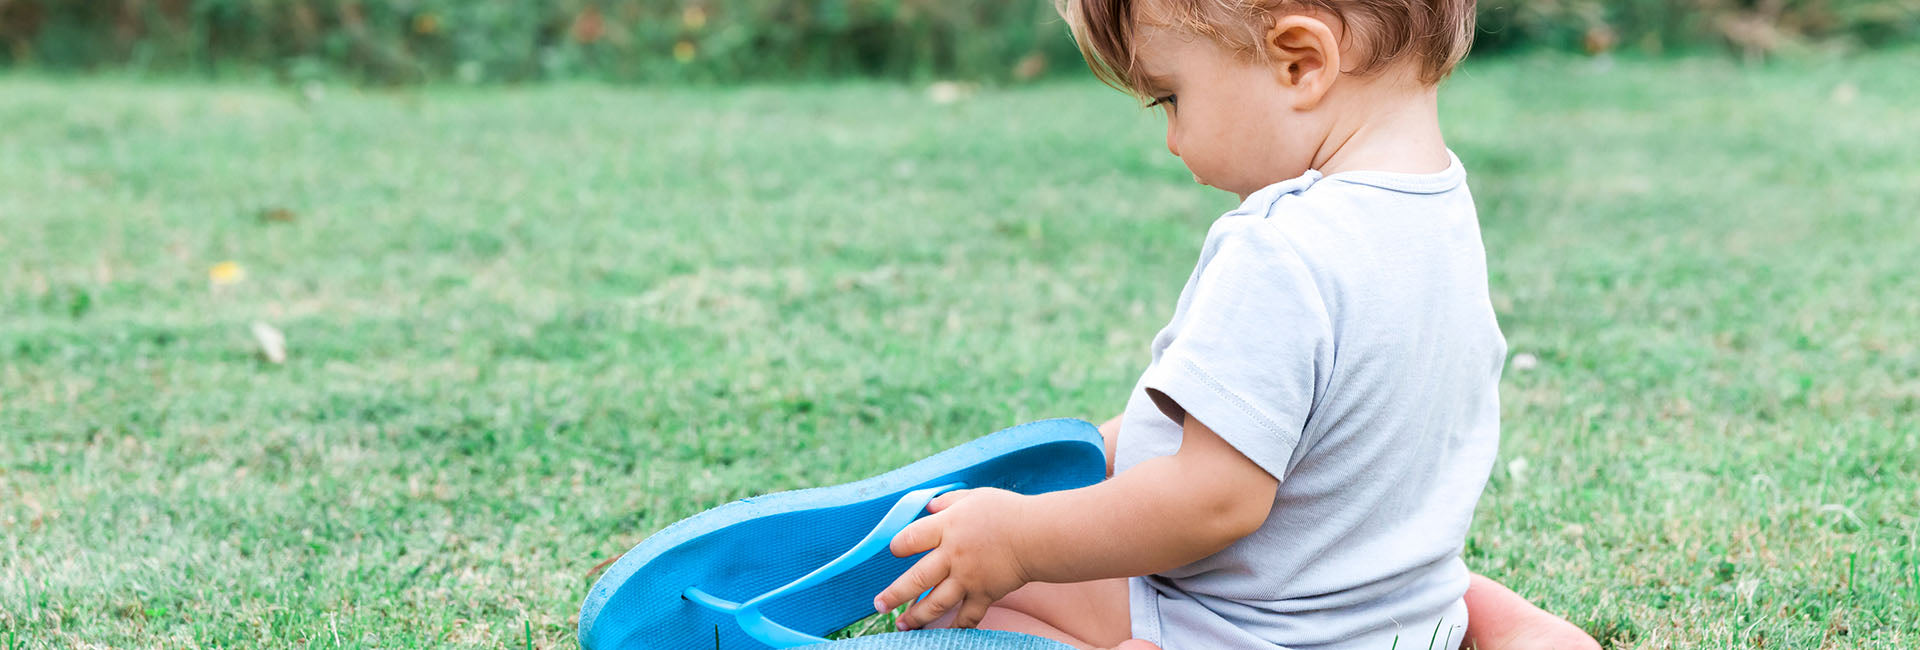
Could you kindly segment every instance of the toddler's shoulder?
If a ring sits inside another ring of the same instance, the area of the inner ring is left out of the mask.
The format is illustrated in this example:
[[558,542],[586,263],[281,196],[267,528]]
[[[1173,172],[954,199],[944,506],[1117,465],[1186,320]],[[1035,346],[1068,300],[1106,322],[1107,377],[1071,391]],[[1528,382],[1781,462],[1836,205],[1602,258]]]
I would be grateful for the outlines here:
[[1327,182],[1318,171],[1308,171],[1302,176],[1270,185],[1247,196],[1239,206],[1218,218],[1209,230],[1208,240],[1256,242],[1272,245],[1285,245],[1310,249],[1315,240],[1327,236],[1328,230],[1354,214],[1372,209],[1365,196],[1357,196],[1354,188],[1343,183]]
[[1241,208],[1226,213],[1212,223],[1186,294],[1197,304],[1216,303],[1221,309],[1233,312],[1248,310],[1292,313],[1295,322],[1327,320],[1325,297],[1331,286],[1319,255],[1311,251],[1313,237],[1289,225],[1289,221],[1272,219],[1265,205],[1257,205],[1250,201]]
[[1339,201],[1327,193],[1312,190],[1319,179],[1318,172],[1309,172],[1306,176],[1271,185],[1247,197],[1239,206],[1215,219],[1208,231],[1201,261],[1230,263],[1236,268],[1286,275],[1301,279],[1312,278],[1319,255],[1315,253],[1330,234],[1326,224],[1338,221]]

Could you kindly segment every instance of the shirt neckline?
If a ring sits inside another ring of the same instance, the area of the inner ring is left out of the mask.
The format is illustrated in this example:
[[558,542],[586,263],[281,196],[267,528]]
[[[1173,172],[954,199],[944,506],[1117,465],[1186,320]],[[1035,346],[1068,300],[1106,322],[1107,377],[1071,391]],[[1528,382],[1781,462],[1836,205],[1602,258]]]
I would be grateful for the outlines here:
[[1325,176],[1324,180],[1345,182],[1412,194],[1440,194],[1455,189],[1465,180],[1464,166],[1455,154],[1448,149],[1449,166],[1441,171],[1430,173],[1410,173],[1364,170],[1347,171]]
[[1460,186],[1465,178],[1464,165],[1449,148],[1449,166],[1442,171],[1430,173],[1409,173],[1366,170],[1356,170],[1324,175],[1318,170],[1308,170],[1301,176],[1277,182],[1248,195],[1237,211],[1262,211],[1280,196],[1300,192],[1323,180],[1342,182],[1413,194],[1438,194],[1448,192]]

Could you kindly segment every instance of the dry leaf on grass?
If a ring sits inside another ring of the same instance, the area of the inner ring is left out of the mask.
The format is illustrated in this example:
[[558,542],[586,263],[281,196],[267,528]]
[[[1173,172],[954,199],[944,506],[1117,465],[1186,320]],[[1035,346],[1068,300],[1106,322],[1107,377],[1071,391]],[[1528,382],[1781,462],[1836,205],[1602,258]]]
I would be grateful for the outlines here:
[[1526,481],[1529,462],[1525,457],[1515,457],[1507,463],[1507,471],[1510,481],[1517,485],[1524,484]]
[[238,263],[231,261],[223,261],[212,266],[209,270],[208,275],[210,284],[216,287],[229,286],[237,283],[245,279],[245,270]]
[[1537,356],[1529,353],[1520,353],[1513,355],[1510,364],[1514,371],[1526,371],[1536,369],[1539,365],[1539,360]]
[[1851,82],[1842,82],[1834,88],[1831,97],[1832,102],[1837,105],[1844,106],[1852,104],[1859,97],[1859,88]]
[[928,85],[927,92],[929,99],[936,104],[951,104],[971,97],[978,89],[977,84],[948,81],[939,81]]
[[251,324],[251,331],[260,348],[261,355],[269,362],[275,364],[282,364],[286,360],[285,337],[279,330],[270,325],[263,322],[256,321]]

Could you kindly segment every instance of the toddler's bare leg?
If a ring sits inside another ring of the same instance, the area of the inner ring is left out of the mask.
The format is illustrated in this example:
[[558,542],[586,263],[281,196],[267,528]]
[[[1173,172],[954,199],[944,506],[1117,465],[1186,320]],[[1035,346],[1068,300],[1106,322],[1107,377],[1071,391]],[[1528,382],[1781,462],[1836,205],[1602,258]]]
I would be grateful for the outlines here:
[[1122,416],[1116,415],[1098,427],[1104,441],[1107,466],[1106,473],[1110,478],[1113,473],[1115,452]]
[[1069,584],[1030,583],[995,604],[983,622],[982,627],[1020,631],[1025,630],[994,627],[996,614],[1001,615],[1006,622],[1017,626],[1023,618],[1044,624],[1069,636],[1061,641],[1084,648],[1112,648],[1129,639],[1131,635],[1127,581],[1123,579],[1108,579]]
[[[1068,584],[1030,583],[997,602],[990,608],[978,627],[985,629],[1012,631],[1050,638],[1084,650],[1119,647],[1132,636],[1126,579],[1110,579]],[[949,613],[928,627],[947,627],[953,614]]]
[[1469,616],[1469,625],[1462,647],[1482,650],[1599,650],[1599,644],[1577,626],[1537,607],[1506,587],[1483,576],[1474,574],[1465,598]]

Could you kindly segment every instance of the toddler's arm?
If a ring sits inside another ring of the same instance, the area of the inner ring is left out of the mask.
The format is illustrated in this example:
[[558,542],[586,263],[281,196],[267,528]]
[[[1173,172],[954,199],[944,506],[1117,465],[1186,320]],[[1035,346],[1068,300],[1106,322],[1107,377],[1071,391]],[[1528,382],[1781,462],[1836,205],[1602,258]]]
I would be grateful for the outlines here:
[[994,489],[963,490],[943,495],[929,504],[930,515],[905,528],[891,543],[896,557],[931,551],[875,599],[877,610],[889,610],[932,588],[931,594],[900,617],[901,630],[923,626],[958,606],[955,624],[967,628],[979,622],[990,604],[1029,581],[1060,583],[1150,574],[1175,568],[1209,556],[1259,528],[1269,514],[1279,481],[1190,415],[1185,418],[1182,444],[1177,454],[1148,460],[1099,484],[1080,489],[1030,496]]

